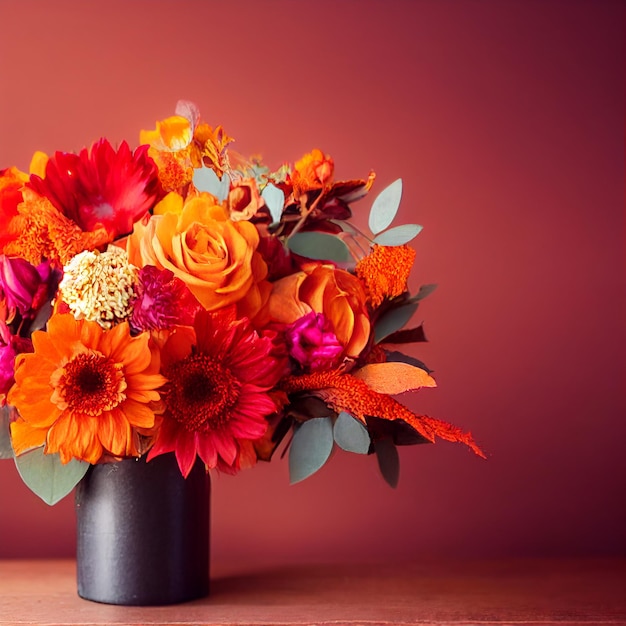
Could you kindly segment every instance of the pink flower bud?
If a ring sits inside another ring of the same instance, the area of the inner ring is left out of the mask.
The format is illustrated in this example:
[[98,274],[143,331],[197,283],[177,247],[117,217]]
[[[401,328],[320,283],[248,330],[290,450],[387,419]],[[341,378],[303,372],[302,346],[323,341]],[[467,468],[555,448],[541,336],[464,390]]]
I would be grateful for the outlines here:
[[303,368],[312,371],[331,369],[337,365],[338,357],[343,353],[343,348],[332,330],[329,322],[323,314],[312,311],[289,325],[286,330],[287,343],[290,356],[296,360]]

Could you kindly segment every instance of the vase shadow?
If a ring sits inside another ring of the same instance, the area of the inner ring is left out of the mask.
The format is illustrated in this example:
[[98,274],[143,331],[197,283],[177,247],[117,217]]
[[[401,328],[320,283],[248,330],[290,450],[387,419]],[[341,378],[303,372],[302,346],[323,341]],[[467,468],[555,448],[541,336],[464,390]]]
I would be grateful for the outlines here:
[[211,578],[210,596],[202,601],[212,605],[233,603],[254,605],[275,604],[277,597],[281,598],[281,603],[288,604],[297,604],[310,597],[314,594],[319,594],[323,597],[324,591],[328,589],[328,567],[312,565],[301,566],[295,565],[283,565],[237,574],[218,575]]

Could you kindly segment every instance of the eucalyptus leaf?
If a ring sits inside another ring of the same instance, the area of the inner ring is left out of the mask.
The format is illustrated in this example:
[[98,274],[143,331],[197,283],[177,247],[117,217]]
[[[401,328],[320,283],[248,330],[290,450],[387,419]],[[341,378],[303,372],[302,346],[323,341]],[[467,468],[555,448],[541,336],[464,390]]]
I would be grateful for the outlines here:
[[383,189],[375,199],[372,205],[369,216],[369,227],[372,233],[377,234],[389,227],[396,215],[400,204],[402,193],[402,179],[398,179]]
[[0,408],[0,459],[10,459],[14,457],[12,446],[11,444],[9,420],[10,416],[10,408],[6,405]]
[[294,428],[294,433],[289,452],[289,463],[290,483],[294,484],[307,478],[319,470],[327,461],[332,451],[333,445],[333,427],[331,417],[320,417],[311,419]]
[[380,342],[388,336],[402,328],[411,318],[419,306],[419,302],[410,302],[390,310],[382,316],[376,323],[374,331],[374,338],[376,343]]
[[351,261],[352,257],[346,244],[337,236],[319,232],[301,232],[294,235],[288,239],[288,245],[291,251],[301,256],[315,260],[327,260],[339,263],[343,263]]
[[230,187],[230,179],[228,175],[224,174],[221,180],[212,168],[202,167],[194,170],[193,181],[194,186],[201,192],[207,192],[214,196],[220,202],[224,201],[228,195]]
[[276,223],[280,221],[282,213],[284,207],[285,195],[282,190],[271,183],[266,185],[261,194],[270,212],[272,219],[272,223]]
[[427,297],[433,293],[437,289],[438,285],[436,284],[427,284],[421,286],[416,294],[410,298],[411,301],[416,302],[421,300]]
[[388,230],[376,236],[373,241],[376,244],[383,246],[398,246],[406,244],[419,234],[423,228],[421,225],[413,224],[405,224]]
[[396,488],[399,480],[399,456],[396,447],[391,438],[384,438],[376,441],[375,446],[375,452],[377,457],[379,468],[384,479],[392,488]]
[[334,425],[334,441],[344,450],[359,454],[368,454],[371,442],[369,434],[366,427],[359,421],[351,415],[345,412],[340,412]]
[[62,464],[58,454],[44,454],[42,446],[15,457],[15,462],[20,475],[26,485],[47,504],[54,505],[68,494],[82,478],[90,467],[89,463],[73,459],[67,464]]

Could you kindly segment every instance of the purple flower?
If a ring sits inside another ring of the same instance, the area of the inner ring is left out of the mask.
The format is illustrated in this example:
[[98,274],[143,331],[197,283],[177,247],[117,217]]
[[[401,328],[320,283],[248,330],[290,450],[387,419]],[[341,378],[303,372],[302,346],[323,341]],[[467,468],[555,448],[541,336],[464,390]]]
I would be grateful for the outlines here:
[[286,328],[286,336],[289,353],[303,368],[312,371],[324,369],[331,369],[337,364],[337,360],[343,349],[332,329],[329,322],[322,313],[316,313],[312,311],[294,322]]
[[140,270],[136,290],[137,295],[130,320],[131,327],[136,331],[159,330],[170,328],[175,325],[193,325],[196,313],[202,308],[196,299],[182,280],[178,279],[170,270],[161,270],[153,266],[145,266]]

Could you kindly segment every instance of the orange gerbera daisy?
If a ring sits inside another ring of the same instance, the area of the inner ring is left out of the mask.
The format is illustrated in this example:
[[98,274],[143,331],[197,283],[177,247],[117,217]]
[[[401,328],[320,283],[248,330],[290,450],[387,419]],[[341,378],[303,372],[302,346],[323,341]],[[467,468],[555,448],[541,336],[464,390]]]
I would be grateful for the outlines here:
[[155,415],[150,403],[160,400],[157,390],[166,381],[159,373],[159,355],[150,345],[148,333],[131,338],[128,323],[122,323],[107,331],[95,322],[77,320],[70,314],[56,314],[49,319],[47,332],[37,331],[32,335],[34,354],[20,354],[16,360],[15,384],[9,393],[8,402],[18,409],[20,418],[11,425],[12,440],[16,455],[45,444],[45,453],[59,452],[63,464],[74,458],[96,464],[105,454],[119,457],[139,455],[137,429],[148,429],[154,427]]

